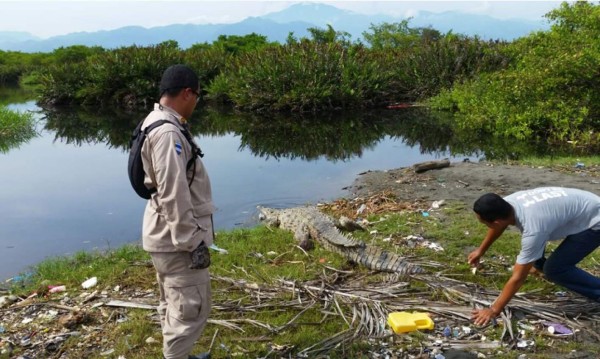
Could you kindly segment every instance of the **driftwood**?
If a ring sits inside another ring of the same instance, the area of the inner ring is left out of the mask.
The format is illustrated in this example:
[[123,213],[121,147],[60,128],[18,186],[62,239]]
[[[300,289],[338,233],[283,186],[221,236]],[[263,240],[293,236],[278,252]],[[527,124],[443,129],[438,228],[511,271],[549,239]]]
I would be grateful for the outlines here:
[[151,309],[156,309],[155,305],[144,304],[144,303],[129,302],[118,300],[112,300],[104,304],[107,306],[116,307],[132,308],[145,309],[153,310]]
[[418,163],[413,165],[413,168],[416,173],[420,173],[433,169],[437,169],[441,168],[448,167],[450,166],[450,162],[449,159],[443,159],[445,160],[430,161]]

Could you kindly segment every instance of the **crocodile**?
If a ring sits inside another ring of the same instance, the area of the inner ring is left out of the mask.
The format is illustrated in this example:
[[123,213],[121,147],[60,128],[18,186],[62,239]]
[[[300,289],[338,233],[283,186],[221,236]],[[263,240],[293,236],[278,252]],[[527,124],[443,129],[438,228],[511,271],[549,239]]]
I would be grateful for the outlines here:
[[350,238],[341,233],[332,219],[313,206],[307,206],[284,209],[274,209],[259,206],[259,219],[264,222],[267,226],[276,227],[293,232],[296,239],[304,249],[311,249],[314,241],[327,250],[337,253],[351,261],[365,266],[370,269],[407,275],[423,273],[423,268],[415,264],[409,262],[404,258],[394,253],[366,244],[362,241]]

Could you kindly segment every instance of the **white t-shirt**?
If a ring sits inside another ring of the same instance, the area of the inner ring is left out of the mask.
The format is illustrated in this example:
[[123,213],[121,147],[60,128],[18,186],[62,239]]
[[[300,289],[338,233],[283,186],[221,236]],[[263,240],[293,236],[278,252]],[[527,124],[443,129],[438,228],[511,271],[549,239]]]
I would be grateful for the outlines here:
[[515,226],[522,232],[521,249],[516,261],[519,264],[527,264],[535,261],[543,256],[547,241],[558,240],[564,238],[569,235],[576,234],[591,228],[600,230],[600,197],[593,193],[577,189],[557,187],[541,187],[535,189],[517,192],[503,198],[512,205],[515,211]]

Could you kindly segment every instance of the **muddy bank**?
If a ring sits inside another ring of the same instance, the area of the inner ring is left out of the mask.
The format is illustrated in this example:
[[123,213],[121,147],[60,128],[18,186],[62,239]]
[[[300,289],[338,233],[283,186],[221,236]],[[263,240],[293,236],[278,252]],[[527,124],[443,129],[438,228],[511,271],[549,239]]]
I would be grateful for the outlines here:
[[516,191],[543,186],[555,186],[579,188],[600,194],[600,166],[596,165],[581,168],[571,167],[561,167],[551,168],[516,165],[500,165],[488,163],[456,162],[445,168],[431,170],[417,174],[412,167],[401,168],[384,171],[370,171],[360,174],[353,184],[346,189],[355,197],[366,196],[383,191],[391,191],[399,200],[414,201],[459,200],[470,205],[481,195],[488,192],[494,192],[504,196]]

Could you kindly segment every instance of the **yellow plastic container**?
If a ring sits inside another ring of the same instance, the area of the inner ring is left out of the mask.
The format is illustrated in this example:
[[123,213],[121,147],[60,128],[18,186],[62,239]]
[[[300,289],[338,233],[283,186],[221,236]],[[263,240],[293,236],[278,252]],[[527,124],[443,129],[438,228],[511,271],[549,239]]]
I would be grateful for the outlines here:
[[388,315],[388,323],[394,332],[398,334],[403,333],[414,331],[420,329],[434,329],[434,323],[427,313],[413,312],[414,313],[404,312],[393,312]]

